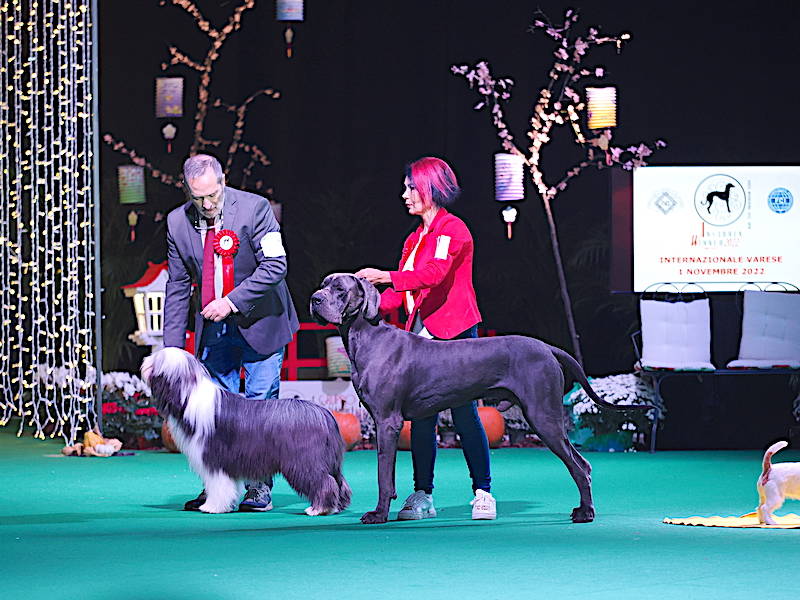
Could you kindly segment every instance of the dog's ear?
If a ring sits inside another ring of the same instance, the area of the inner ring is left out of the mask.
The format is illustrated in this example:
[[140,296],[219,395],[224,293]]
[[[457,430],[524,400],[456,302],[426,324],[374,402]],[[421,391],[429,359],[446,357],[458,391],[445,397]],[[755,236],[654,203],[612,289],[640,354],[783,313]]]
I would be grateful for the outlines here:
[[322,289],[328,286],[333,278],[337,276],[337,273],[332,273],[334,274],[330,274],[324,278],[319,288],[320,289]]
[[362,291],[363,299],[361,311],[365,319],[372,324],[377,324],[380,319],[379,317],[380,295],[376,288],[364,278],[356,277],[358,283]]

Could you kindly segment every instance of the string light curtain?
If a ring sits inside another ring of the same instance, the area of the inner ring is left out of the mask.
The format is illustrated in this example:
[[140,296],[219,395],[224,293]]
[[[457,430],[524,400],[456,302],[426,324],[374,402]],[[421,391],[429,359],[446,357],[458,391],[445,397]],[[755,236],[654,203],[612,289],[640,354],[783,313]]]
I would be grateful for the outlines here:
[[5,0],[0,7],[0,222],[0,316],[2,323],[0,330],[0,425],[14,424],[20,436],[27,429],[39,438],[60,436],[71,445],[80,430],[97,425],[95,406],[99,341],[97,330],[99,266],[97,252],[97,158],[94,117],[96,113],[96,61],[94,57],[93,18],[96,14],[96,0]]

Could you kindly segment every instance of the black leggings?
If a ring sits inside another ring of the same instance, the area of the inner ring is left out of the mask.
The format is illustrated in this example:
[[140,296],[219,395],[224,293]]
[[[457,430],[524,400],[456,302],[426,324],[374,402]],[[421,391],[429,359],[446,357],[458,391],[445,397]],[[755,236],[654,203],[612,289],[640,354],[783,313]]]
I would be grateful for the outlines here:
[[[477,411],[477,402],[473,402],[451,409],[455,429],[459,436],[472,481],[473,490],[480,489],[490,492],[490,465],[488,441]],[[429,417],[413,420],[411,426],[411,446],[414,475],[414,489],[432,493],[433,488],[434,468],[437,446],[435,430],[438,418],[438,414]],[[477,326],[473,326],[453,339],[473,338],[477,337]]]

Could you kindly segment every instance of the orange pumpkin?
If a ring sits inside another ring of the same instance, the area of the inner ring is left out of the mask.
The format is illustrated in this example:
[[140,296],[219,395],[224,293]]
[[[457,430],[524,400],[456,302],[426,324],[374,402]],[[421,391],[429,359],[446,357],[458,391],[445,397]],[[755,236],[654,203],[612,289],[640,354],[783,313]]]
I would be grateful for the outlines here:
[[164,448],[173,453],[178,453],[179,451],[171,433],[167,421],[165,420],[162,425],[161,432],[161,438]]
[[503,416],[495,407],[482,406],[477,409],[488,439],[490,448],[498,448],[502,442],[505,429],[505,424]]
[[359,418],[355,415],[350,413],[331,411],[337,423],[341,435],[347,450],[353,449],[361,440],[361,426]]
[[410,450],[411,446],[411,421],[404,421],[402,428],[399,435],[398,444],[398,449],[403,450]]

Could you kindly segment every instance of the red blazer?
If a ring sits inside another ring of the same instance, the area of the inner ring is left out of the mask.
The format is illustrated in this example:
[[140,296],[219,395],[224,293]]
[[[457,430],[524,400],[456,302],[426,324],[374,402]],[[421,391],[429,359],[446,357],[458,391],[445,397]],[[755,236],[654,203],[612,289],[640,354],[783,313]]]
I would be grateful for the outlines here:
[[428,331],[437,338],[450,339],[481,321],[472,279],[474,245],[471,234],[463,221],[443,208],[440,208],[428,231],[423,237],[415,255],[413,271],[401,271],[408,257],[413,250],[422,233],[422,224],[405,240],[399,265],[399,270],[390,272],[392,286],[384,291],[381,297],[381,312],[388,313],[403,305],[406,290],[413,294],[414,308],[406,323],[406,330],[410,330],[418,312]]

